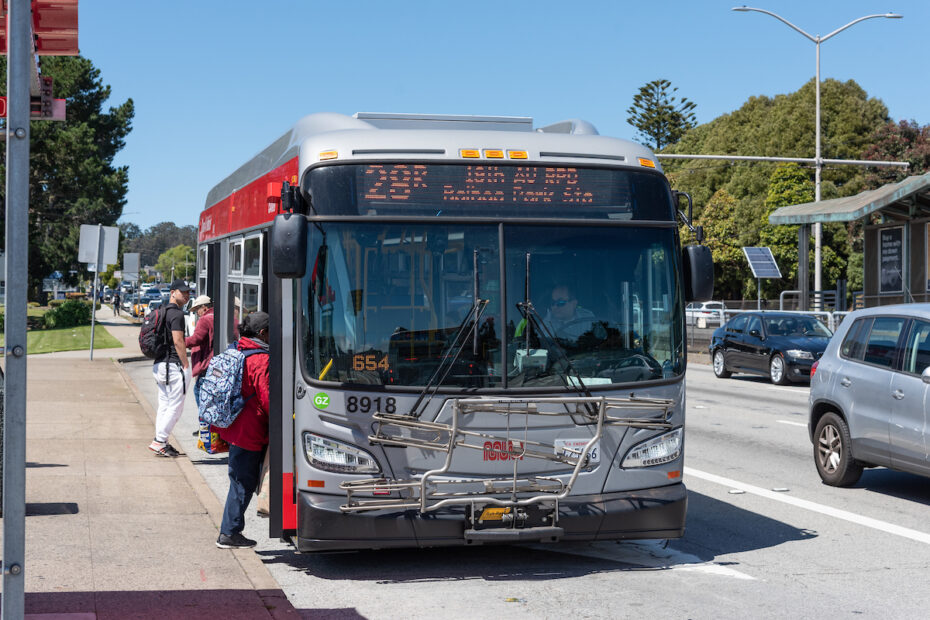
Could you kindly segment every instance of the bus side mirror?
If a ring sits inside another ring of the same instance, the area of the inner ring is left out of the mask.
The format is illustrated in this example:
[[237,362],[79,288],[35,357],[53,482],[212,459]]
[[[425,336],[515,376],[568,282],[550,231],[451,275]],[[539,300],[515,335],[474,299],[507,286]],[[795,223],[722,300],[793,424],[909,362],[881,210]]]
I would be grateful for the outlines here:
[[306,219],[301,215],[290,213],[277,215],[274,220],[271,233],[271,254],[272,270],[278,278],[300,278],[305,275],[307,258],[307,239],[308,235]]
[[710,248],[702,245],[685,247],[682,254],[685,295],[686,302],[711,300],[713,296],[714,282],[714,266]]
[[293,213],[304,214],[308,213],[308,206],[301,193],[299,186],[291,186],[288,181],[284,181],[281,186],[280,202],[281,206],[281,211],[285,213]]

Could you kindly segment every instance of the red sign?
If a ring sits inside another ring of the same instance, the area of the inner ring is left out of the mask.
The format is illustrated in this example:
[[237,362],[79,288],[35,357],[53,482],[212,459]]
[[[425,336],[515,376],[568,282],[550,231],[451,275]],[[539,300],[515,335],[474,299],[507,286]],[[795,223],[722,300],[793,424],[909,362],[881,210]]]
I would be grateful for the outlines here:
[[[78,55],[78,0],[31,0],[32,18],[32,30],[35,37],[35,54],[40,55]],[[0,21],[0,54],[7,54],[7,21],[4,16]]]
[[[66,99],[52,99],[51,111],[49,115],[43,115],[40,109],[31,109],[31,119],[57,120],[64,121],[66,112]],[[7,118],[7,97],[3,95],[0,99],[0,118]]]

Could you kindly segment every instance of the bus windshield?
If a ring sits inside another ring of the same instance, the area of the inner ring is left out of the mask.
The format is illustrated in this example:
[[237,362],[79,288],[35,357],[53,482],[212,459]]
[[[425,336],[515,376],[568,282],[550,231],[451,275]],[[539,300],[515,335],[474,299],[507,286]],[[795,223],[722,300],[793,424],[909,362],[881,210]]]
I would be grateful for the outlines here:
[[[302,362],[308,379],[343,383],[420,388],[428,383],[440,364],[446,363],[440,386],[478,388],[577,388],[579,380],[586,386],[652,381],[675,376],[683,372],[683,334],[676,231],[670,227],[586,227],[468,224],[444,224],[440,219],[428,224],[314,222],[310,227],[307,275],[300,281]],[[476,306],[478,300],[488,300],[475,327],[468,321]]]

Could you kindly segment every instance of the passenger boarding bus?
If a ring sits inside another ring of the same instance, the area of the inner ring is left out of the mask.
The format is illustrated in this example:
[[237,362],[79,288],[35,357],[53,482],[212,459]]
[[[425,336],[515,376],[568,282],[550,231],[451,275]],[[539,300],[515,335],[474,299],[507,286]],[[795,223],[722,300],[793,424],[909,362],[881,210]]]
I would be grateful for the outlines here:
[[591,540],[680,537],[685,527],[686,493],[682,478],[685,438],[685,304],[712,296],[713,266],[705,245],[681,246],[678,219],[689,220],[650,150],[628,141],[600,136],[592,125],[578,119],[536,129],[531,118],[356,113],[352,116],[313,113],[211,189],[199,221],[198,289],[216,300],[216,351],[235,338],[237,321],[260,309],[271,315],[270,536],[291,540],[302,551],[444,546],[523,541]]

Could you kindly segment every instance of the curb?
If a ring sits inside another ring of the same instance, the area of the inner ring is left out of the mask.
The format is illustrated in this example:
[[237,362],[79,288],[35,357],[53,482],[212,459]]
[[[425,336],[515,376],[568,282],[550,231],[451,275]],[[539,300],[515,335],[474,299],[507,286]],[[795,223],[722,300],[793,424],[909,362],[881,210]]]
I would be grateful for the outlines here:
[[[273,609],[285,604],[293,610],[281,591],[281,587],[272,576],[262,561],[251,548],[230,550],[259,597]],[[208,514],[215,527],[218,535],[224,507],[194,467],[189,457],[185,454],[182,458],[171,459],[179,468],[198,499]],[[130,360],[112,360],[122,379],[132,392],[148,418],[154,424],[156,412],[144,397],[120,363]],[[176,446],[180,444],[172,434],[171,439]],[[140,360],[148,360],[143,356]]]

